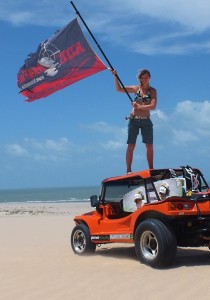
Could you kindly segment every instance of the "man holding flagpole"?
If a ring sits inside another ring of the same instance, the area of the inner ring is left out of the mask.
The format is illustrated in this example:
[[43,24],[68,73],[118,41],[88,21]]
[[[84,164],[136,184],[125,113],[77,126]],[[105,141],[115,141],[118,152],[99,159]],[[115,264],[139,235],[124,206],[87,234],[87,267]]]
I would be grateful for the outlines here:
[[122,86],[121,86],[118,79],[117,73],[115,70],[111,72],[114,76],[115,85],[117,91],[121,92],[125,92],[126,89],[128,93],[135,93],[135,101],[131,102],[133,107],[131,113],[127,119],[129,119],[128,128],[128,135],[126,157],[127,173],[132,172],[132,168],[133,154],[136,144],[137,137],[139,133],[139,130],[141,130],[142,142],[145,143],[146,147],[147,158],[149,169],[153,169],[153,126],[152,122],[150,118],[150,110],[154,110],[156,108],[157,98],[157,94],[156,89],[150,86],[150,77],[151,79],[150,70],[144,69],[138,73],[137,77],[139,81],[139,85],[125,86],[125,90]]

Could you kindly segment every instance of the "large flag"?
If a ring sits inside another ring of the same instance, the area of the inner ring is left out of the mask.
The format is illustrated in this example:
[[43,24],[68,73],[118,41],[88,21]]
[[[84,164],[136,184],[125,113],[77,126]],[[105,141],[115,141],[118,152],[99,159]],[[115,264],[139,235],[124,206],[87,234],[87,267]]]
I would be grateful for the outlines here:
[[20,89],[20,93],[29,99],[25,100],[30,102],[47,96],[71,84],[84,78],[106,69],[107,68],[92,49],[84,36],[76,18],[74,20],[61,30],[57,32],[50,38],[39,45],[37,51],[28,55],[24,65],[20,69],[17,76],[17,84]]

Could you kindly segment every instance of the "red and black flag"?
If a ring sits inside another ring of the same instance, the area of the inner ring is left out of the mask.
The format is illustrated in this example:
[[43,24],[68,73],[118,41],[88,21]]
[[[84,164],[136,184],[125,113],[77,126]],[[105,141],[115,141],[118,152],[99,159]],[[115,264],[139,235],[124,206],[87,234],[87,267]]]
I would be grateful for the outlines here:
[[17,83],[21,94],[26,97],[29,102],[45,97],[71,84],[84,78],[106,69],[107,68],[92,49],[84,36],[76,18],[61,30],[57,32],[50,38],[39,45],[37,50],[35,53],[31,53],[25,61],[25,63],[20,69],[17,76]]

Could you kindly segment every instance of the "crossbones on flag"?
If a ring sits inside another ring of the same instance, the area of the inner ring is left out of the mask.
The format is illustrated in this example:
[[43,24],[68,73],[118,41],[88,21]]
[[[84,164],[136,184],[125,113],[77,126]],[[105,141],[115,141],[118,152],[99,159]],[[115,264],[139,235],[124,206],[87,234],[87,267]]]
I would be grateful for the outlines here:
[[76,18],[61,30],[57,32],[50,38],[39,45],[37,51],[28,55],[24,65],[20,69],[17,76],[17,83],[21,94],[26,97],[29,102],[45,97],[71,84],[84,78],[106,69],[108,69],[92,49],[84,36],[82,31]]

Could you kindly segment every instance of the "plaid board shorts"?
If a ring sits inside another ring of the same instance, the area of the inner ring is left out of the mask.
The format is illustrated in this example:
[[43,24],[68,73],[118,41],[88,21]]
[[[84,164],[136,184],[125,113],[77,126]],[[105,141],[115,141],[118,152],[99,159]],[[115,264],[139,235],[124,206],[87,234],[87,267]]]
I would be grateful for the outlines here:
[[128,137],[127,144],[136,144],[137,137],[139,133],[139,130],[141,130],[142,140],[143,143],[148,144],[153,144],[153,124],[150,118],[146,119],[133,119],[129,120],[128,127]]

